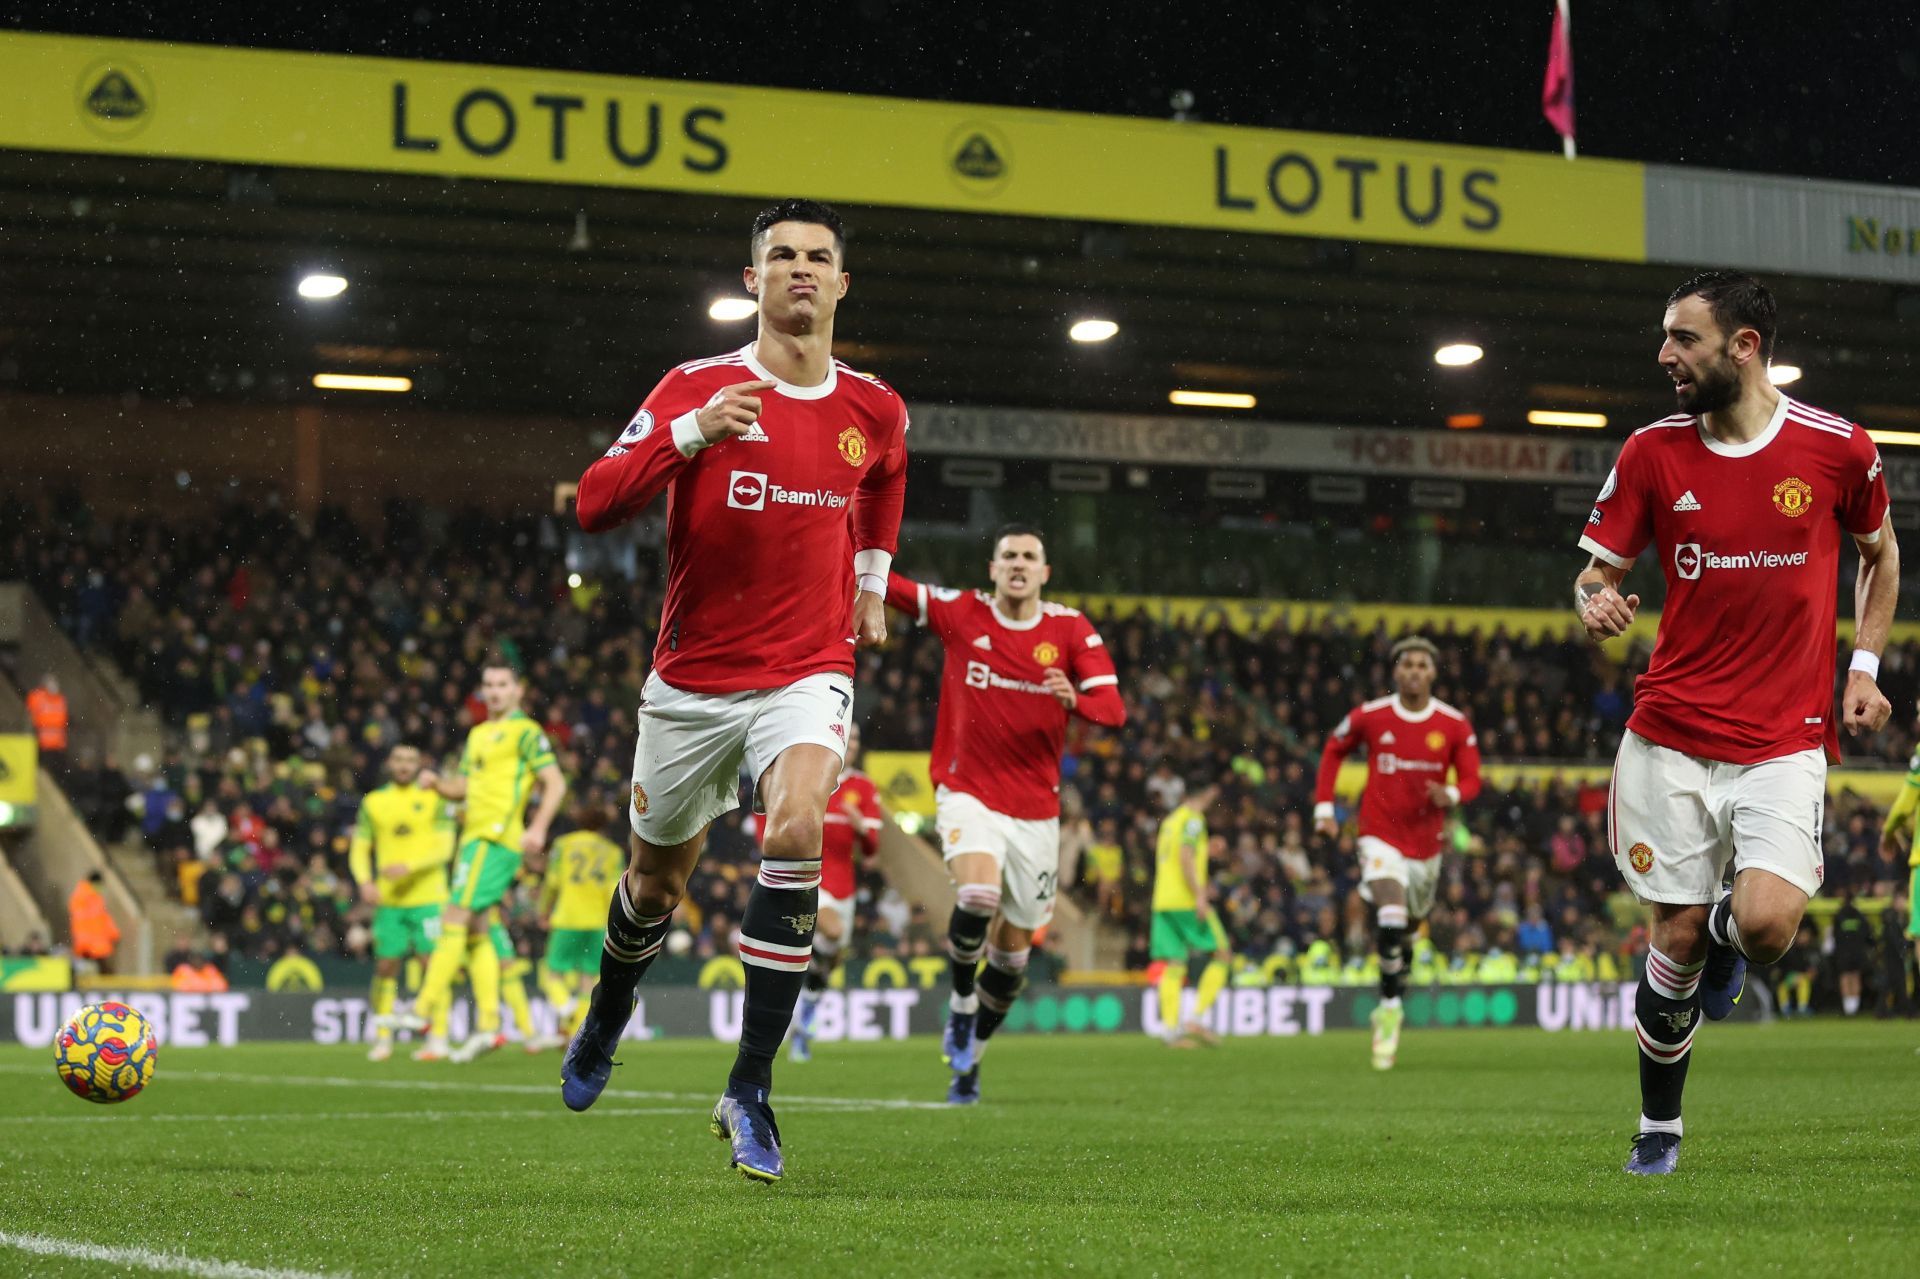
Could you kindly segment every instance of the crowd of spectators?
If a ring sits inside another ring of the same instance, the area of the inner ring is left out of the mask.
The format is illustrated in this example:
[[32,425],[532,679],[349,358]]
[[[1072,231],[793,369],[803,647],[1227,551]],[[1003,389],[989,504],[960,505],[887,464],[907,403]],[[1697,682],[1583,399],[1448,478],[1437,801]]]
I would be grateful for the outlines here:
[[[607,813],[623,812],[634,722],[659,611],[657,562],[641,555],[634,580],[573,577],[561,520],[433,516],[395,502],[378,532],[332,511],[305,523],[272,502],[236,502],[209,519],[96,521],[77,500],[0,499],[0,551],[20,567],[77,642],[110,653],[170,725],[173,745],[157,761],[74,760],[74,799],[109,840],[137,828],[183,899],[200,911],[216,955],[365,954],[370,940],[347,878],[345,847],[360,797],[379,783],[386,749],[403,739],[450,763],[481,710],[475,694],[481,662],[502,652],[525,673],[528,712],[543,724],[579,797]],[[1143,963],[1154,830],[1193,765],[1209,765],[1226,783],[1212,816],[1214,893],[1237,949],[1250,960],[1306,953],[1317,941],[1355,959],[1372,949],[1367,913],[1355,890],[1350,830],[1332,843],[1311,836],[1311,789],[1323,734],[1358,702],[1390,689],[1387,628],[1278,620],[1262,633],[1168,625],[1136,612],[1096,617],[1122,676],[1130,722],[1116,733],[1074,721],[1063,771],[1066,841],[1084,899],[1129,930],[1133,962]],[[1569,783],[1489,792],[1466,810],[1428,939],[1442,960],[1495,949],[1574,965],[1628,957],[1643,941],[1640,917],[1606,855],[1601,793]],[[1460,631],[1443,622],[1428,633],[1442,649],[1435,694],[1470,715],[1486,758],[1594,763],[1612,758],[1646,650],[1600,653],[1569,628],[1538,636],[1501,629]],[[886,652],[862,656],[856,707],[870,749],[926,749],[931,742],[942,653],[931,634],[902,624]],[[700,956],[727,952],[751,882],[752,841],[736,816],[719,822],[690,892],[681,951]],[[1827,884],[1878,894],[1905,875],[1877,849],[1878,816],[1858,797],[1840,794],[1827,808]],[[865,893],[866,948],[880,953],[936,954],[939,923],[874,880]],[[1890,646],[1881,683],[1896,705],[1913,705],[1920,646]],[[1856,753],[1893,763],[1913,749],[1912,724],[1899,721]],[[540,944],[528,892],[511,906],[523,949]]]

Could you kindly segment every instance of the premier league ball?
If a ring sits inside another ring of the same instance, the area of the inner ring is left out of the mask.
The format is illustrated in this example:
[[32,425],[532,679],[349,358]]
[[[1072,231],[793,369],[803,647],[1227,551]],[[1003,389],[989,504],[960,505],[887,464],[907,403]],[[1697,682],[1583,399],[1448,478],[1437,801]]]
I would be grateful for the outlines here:
[[148,1020],[138,1012],[122,1003],[110,1002],[82,1007],[62,1028],[55,1040],[55,1069],[64,1084],[79,1097],[98,1104],[124,1102],[139,1093],[153,1077],[157,1059],[157,1039]]

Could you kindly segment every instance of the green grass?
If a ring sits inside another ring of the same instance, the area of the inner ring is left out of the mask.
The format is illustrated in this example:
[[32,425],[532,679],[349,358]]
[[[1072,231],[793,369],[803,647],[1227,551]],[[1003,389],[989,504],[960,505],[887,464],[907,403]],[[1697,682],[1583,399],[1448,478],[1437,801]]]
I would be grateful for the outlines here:
[[[1233,1041],[1213,1052],[1173,1052],[1139,1039],[1006,1037],[986,1060],[984,1104],[970,1111],[865,1104],[939,1098],[945,1082],[933,1042],[822,1047],[809,1067],[780,1066],[776,1085],[790,1172],[778,1187],[754,1185],[729,1172],[705,1119],[731,1053],[715,1043],[671,1042],[629,1048],[599,1109],[569,1115],[557,1099],[557,1058],[502,1054],[468,1067],[366,1064],[357,1049],[267,1045],[163,1052],[155,1085],[122,1108],[93,1108],[63,1092],[44,1051],[0,1050],[0,1232],[176,1251],[198,1259],[360,1276],[453,1274],[822,1275],[1178,1274],[1595,1275],[1906,1273],[1920,1243],[1920,1029],[1909,1023],[1709,1027],[1697,1040],[1681,1172],[1661,1180],[1620,1173],[1638,1101],[1630,1036],[1509,1031],[1409,1032],[1395,1073],[1374,1074],[1361,1036]],[[102,1275],[109,1267],[0,1249],[0,1275]]]

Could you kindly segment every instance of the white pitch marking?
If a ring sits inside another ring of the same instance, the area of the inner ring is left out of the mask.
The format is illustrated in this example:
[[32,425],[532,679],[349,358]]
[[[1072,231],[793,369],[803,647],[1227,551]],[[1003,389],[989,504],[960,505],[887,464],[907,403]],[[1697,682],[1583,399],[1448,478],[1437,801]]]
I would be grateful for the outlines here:
[[[546,1108],[498,1111],[478,1110],[420,1110],[365,1112],[297,1112],[237,1114],[168,1113],[47,1115],[0,1117],[0,1125],[19,1124],[174,1122],[217,1123],[312,1121],[439,1121],[453,1119],[540,1119],[560,1117],[573,1113],[562,1109]],[[707,1107],[635,1107],[631,1108],[609,1108],[600,1113],[623,1116],[709,1114]]]
[[0,1246],[33,1254],[195,1276],[199,1279],[349,1279],[344,1271],[328,1275],[315,1272],[254,1266],[231,1262],[206,1260],[179,1253],[129,1246],[106,1246],[36,1234],[18,1234],[0,1230]]
[[[557,1090],[547,1085],[465,1082],[451,1080],[262,1075],[233,1072],[184,1069],[168,1074],[170,1084],[185,1081],[234,1082],[279,1086],[308,1087],[379,1088],[409,1091],[441,1091],[550,1096]],[[948,1110],[952,1107],[942,1102],[890,1099],[829,1097],[775,1094],[782,1104],[853,1110]],[[606,1098],[647,1101],[710,1101],[712,1094],[702,1093],[609,1089],[601,1095]],[[0,1064],[0,1073],[43,1073],[33,1067]]]

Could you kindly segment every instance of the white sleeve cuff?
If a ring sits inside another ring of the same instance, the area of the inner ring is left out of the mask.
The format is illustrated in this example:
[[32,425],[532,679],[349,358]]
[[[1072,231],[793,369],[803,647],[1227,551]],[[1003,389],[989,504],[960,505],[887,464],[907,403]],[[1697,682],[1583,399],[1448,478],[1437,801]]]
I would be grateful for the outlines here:
[[1589,536],[1582,536],[1577,544],[1603,562],[1623,570],[1630,569],[1634,561],[1632,557],[1624,558],[1599,543]]
[[1458,786],[1449,784],[1445,788],[1447,793],[1453,806],[1458,807],[1461,803],[1461,792]]
[[1313,814],[1314,821],[1329,820],[1335,818],[1335,805],[1331,802],[1321,802],[1315,804]]
[[858,589],[862,591],[870,591],[884,597],[887,590],[887,581],[893,557],[891,553],[877,548],[870,548],[854,553],[854,566]]
[[697,424],[696,411],[689,411],[672,420],[670,428],[676,449],[685,457],[690,459],[709,444]]

